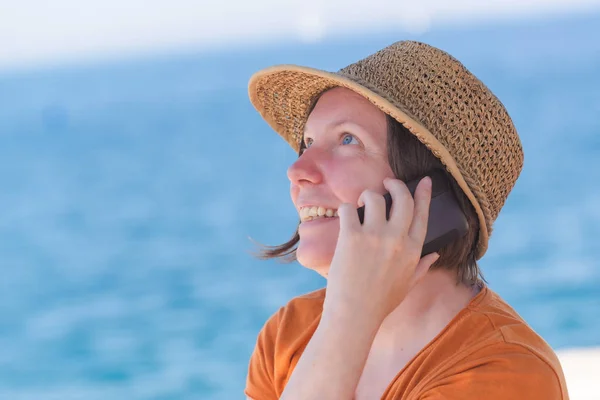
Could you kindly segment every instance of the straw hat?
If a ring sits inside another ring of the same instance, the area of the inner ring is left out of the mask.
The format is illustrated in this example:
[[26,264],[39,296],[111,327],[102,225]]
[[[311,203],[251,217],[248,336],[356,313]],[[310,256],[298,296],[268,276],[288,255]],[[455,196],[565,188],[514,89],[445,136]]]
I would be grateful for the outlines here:
[[522,170],[524,156],[521,143],[512,121],[503,105],[489,89],[457,60],[445,52],[427,44],[411,41],[400,41],[334,73],[295,65],[280,65],[261,70],[252,76],[249,83],[249,95],[251,102],[268,124],[298,152],[309,107],[315,96],[332,87],[346,87],[361,95],[402,124],[433,152],[455,179],[473,205],[480,221],[480,229],[477,251],[477,260],[486,252],[493,224]]

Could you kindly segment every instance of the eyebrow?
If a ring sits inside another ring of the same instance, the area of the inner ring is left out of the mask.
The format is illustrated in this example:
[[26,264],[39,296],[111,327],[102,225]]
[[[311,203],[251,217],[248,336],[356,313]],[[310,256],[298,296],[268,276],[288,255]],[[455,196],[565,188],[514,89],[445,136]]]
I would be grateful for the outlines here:
[[[325,131],[328,131],[338,127],[346,125],[349,127],[358,128],[358,130],[364,132],[368,132],[368,130],[363,126],[357,123],[349,121],[347,119],[344,119],[340,120],[335,120],[331,122],[325,126]],[[307,132],[306,129],[306,125],[305,127],[302,134],[303,134],[303,138],[305,137]]]

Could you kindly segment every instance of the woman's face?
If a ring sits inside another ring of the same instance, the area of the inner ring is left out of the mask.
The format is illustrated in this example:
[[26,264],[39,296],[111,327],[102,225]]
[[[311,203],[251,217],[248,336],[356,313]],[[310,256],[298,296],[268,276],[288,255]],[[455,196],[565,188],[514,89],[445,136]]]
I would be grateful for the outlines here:
[[[388,162],[387,151],[387,127],[385,114],[361,96],[348,89],[342,88],[335,88],[328,91],[321,96],[307,121],[304,134],[304,141],[307,148],[303,153],[288,169],[291,197],[302,221],[299,227],[300,239],[297,250],[297,258],[300,264],[316,271],[326,277],[335,249],[339,232],[339,219],[335,217],[327,217],[342,203],[349,203],[357,205],[358,198],[366,188],[384,194],[385,190],[383,183],[385,177],[395,177]],[[315,212],[320,207],[324,216],[314,217]]]

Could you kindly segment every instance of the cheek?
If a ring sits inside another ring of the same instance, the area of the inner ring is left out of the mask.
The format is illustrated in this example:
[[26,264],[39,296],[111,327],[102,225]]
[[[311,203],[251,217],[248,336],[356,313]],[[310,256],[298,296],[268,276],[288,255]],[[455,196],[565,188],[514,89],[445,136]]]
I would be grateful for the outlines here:
[[388,164],[364,163],[360,163],[355,160],[351,163],[338,165],[330,170],[329,176],[329,185],[340,201],[356,204],[358,199],[364,190],[368,189],[383,193],[386,191],[382,181],[387,177],[394,177],[393,173]]

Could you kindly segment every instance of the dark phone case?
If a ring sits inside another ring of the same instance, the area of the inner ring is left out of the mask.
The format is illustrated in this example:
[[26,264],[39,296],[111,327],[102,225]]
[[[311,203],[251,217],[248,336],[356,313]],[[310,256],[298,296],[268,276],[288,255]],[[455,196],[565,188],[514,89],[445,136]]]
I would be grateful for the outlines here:
[[[427,174],[432,180],[432,194],[426,238],[423,246],[422,256],[435,252],[466,234],[468,230],[468,222],[459,205],[450,187],[447,179],[442,171],[435,170]],[[386,219],[389,219],[390,210],[392,202],[391,195],[387,192],[384,196],[386,203]],[[406,184],[413,196],[417,186],[421,179],[416,179]],[[357,209],[361,225],[364,221],[364,213],[365,205]]]

